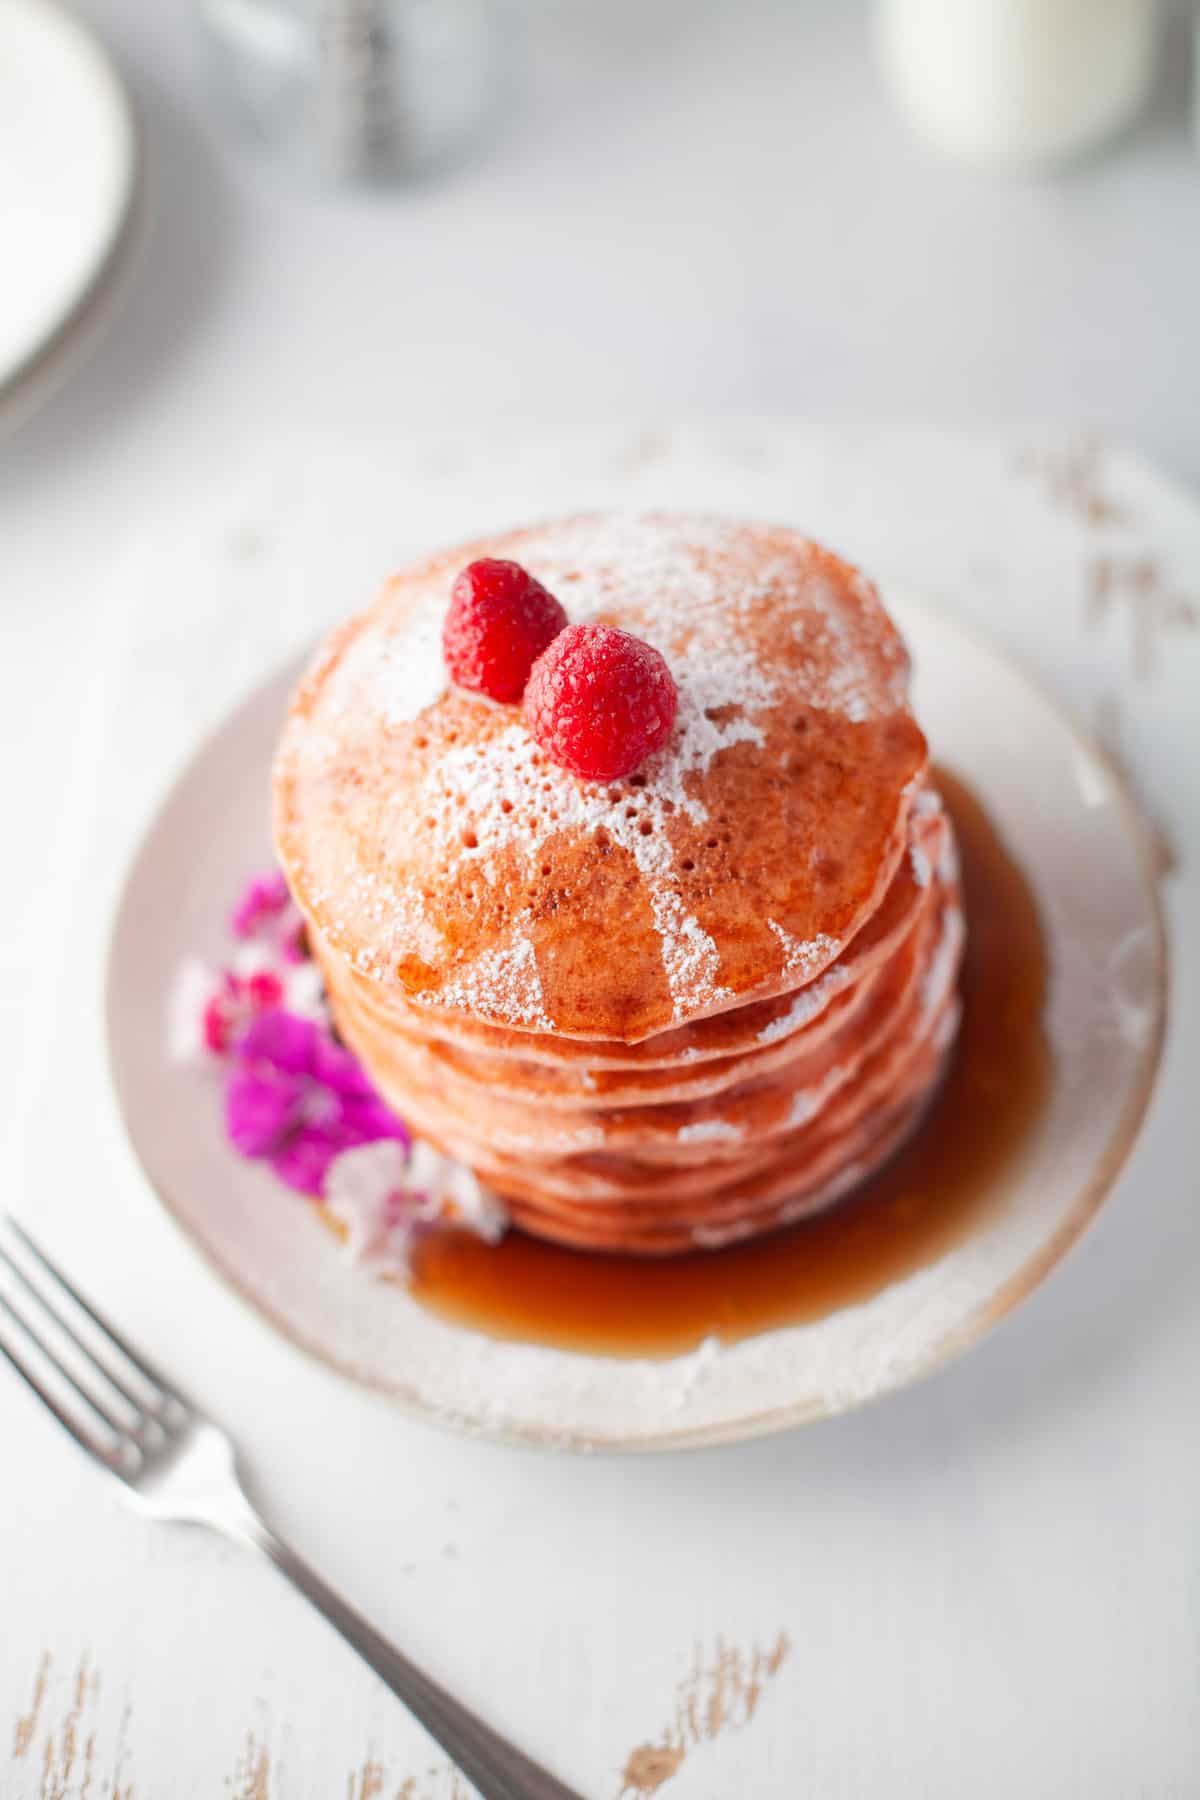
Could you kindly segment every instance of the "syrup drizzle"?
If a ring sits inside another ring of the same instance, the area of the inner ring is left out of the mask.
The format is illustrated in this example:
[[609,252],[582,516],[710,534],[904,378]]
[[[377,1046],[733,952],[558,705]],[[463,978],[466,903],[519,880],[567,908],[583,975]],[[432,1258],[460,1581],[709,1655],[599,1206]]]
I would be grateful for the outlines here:
[[830,1211],[763,1240],[661,1260],[568,1250],[513,1232],[497,1247],[462,1232],[433,1236],[422,1248],[411,1291],[430,1310],[487,1334],[599,1355],[664,1356],[688,1352],[710,1335],[729,1343],[770,1329],[811,1321],[867,1298],[940,1256],[969,1233],[995,1198],[997,1179],[1012,1167],[1049,1090],[1051,1067],[1042,1022],[1047,976],[1045,945],[1033,894],[978,800],[956,776],[941,768],[934,776],[958,835],[968,933],[961,985],[965,1012],[952,1065],[919,1130],[884,1169]]

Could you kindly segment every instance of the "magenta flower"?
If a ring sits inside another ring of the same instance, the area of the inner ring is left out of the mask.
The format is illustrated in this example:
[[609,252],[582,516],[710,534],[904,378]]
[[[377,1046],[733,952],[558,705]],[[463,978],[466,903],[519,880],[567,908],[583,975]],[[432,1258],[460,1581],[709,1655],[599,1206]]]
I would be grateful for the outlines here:
[[265,924],[276,922],[291,905],[291,897],[283,875],[278,871],[272,871],[262,876],[253,878],[248,883],[231,916],[231,926],[234,935],[242,939],[258,935]]
[[388,1138],[408,1145],[408,1131],[374,1091],[355,1058],[314,1021],[277,1010],[257,1014],[238,1041],[225,1095],[226,1128],[232,1144],[247,1158],[266,1159],[279,1177],[296,1190],[320,1198],[330,1163],[344,1150]]
[[265,1161],[287,1186],[324,1203],[344,1230],[349,1254],[381,1273],[404,1274],[416,1239],[436,1223],[463,1225],[494,1241],[504,1227],[504,1211],[469,1170],[421,1143],[413,1145],[404,1125],[381,1099],[355,1057],[333,1036],[320,969],[308,951],[303,919],[281,875],[274,871],[249,882],[229,921],[237,943],[225,967],[188,959],[178,973],[168,1006],[168,1039],[177,1058],[223,1072],[225,1127],[235,1150],[249,1159]]
[[327,1009],[319,969],[311,960],[293,964],[274,948],[256,944],[238,946],[231,965],[216,968],[189,957],[181,967],[174,982],[168,1005],[168,1043],[176,1060],[194,1064],[227,1060],[255,1016],[280,1008],[296,1016],[325,1020]]
[[283,875],[277,870],[251,879],[231,916],[231,930],[240,939],[267,939],[287,962],[297,963],[306,959],[304,920],[292,899]]

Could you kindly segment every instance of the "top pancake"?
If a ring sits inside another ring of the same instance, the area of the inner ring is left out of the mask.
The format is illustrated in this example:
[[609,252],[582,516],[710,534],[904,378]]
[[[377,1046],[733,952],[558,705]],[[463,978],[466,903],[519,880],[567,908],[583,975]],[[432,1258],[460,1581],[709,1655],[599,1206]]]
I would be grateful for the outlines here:
[[[371,611],[339,630],[325,647],[293,702],[275,766],[276,842],[291,887],[322,945],[410,1004],[508,1029],[627,1042],[805,985],[831,963],[879,905],[905,848],[909,810],[926,763],[926,744],[907,706],[907,654],[869,582],[830,553],[792,531],[699,517],[592,517],[534,528],[455,550],[393,578]],[[679,688],[679,716],[670,742],[629,779],[608,785],[583,781],[550,763],[529,738],[520,714],[448,685],[439,635],[456,571],[481,554],[517,559],[559,596],[573,622],[593,620],[628,628],[664,653]]]

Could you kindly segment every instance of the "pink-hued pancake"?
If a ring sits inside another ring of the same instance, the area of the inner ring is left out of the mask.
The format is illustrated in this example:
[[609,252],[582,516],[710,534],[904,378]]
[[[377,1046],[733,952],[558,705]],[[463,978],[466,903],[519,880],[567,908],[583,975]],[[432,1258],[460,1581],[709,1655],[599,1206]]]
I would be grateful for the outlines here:
[[[828,1161],[829,1172],[809,1185],[796,1167],[775,1165],[770,1172],[750,1179],[740,1188],[738,1207],[707,1219],[642,1225],[622,1217],[606,1225],[586,1218],[571,1208],[557,1213],[513,1201],[512,1220],[523,1230],[576,1248],[643,1255],[670,1255],[698,1249],[712,1249],[777,1230],[827,1209],[887,1162],[920,1121],[937,1086],[946,1059],[944,1053],[930,1053],[923,1061],[913,1085],[915,1097],[875,1114],[873,1128],[840,1145]],[[956,1007],[948,1017],[947,1044],[952,1040],[957,1021]]]
[[539,1197],[529,1200],[510,1192],[509,1203],[514,1223],[531,1233],[576,1247],[646,1254],[666,1254],[711,1247],[776,1229],[821,1210],[865,1180],[891,1156],[920,1119],[938,1085],[950,1053],[959,1018],[959,1001],[951,999],[933,1024],[924,1042],[916,1047],[901,1091],[841,1130],[830,1129],[820,1144],[793,1145],[787,1154],[746,1170],[715,1195],[674,1212],[664,1206],[645,1211],[623,1204],[607,1209]]
[[[871,585],[851,567],[793,531],[703,518],[583,518],[520,532],[455,551],[394,578],[372,609],[334,635],[296,696],[275,763],[276,838],[284,870],[319,944],[383,986],[439,1013],[551,1036],[638,1042],[665,1029],[796,988],[833,962],[878,906],[905,849],[908,815],[928,754],[907,702],[907,654]],[[454,573],[475,555],[517,558],[564,601],[572,620],[614,623],[648,640],[666,656],[680,692],[677,723],[669,743],[626,782],[583,782],[547,760],[515,711],[449,687],[438,639]]]
[[[564,1243],[653,1254],[735,1240],[830,1203],[888,1155],[922,1113],[954,1037],[962,924],[951,828],[927,779],[927,750],[907,704],[908,658],[873,589],[855,570],[793,531],[710,519],[660,516],[571,520],[464,547],[395,577],[374,607],[332,637],[296,696],[275,764],[277,849],[326,978],[337,1025],[384,1095],[418,1133],[469,1164],[506,1202],[517,1225]],[[662,650],[680,687],[679,719],[669,744],[626,781],[597,785],[564,772],[537,750],[519,714],[448,686],[439,633],[456,570],[480,555],[515,557],[560,597],[573,621],[595,619],[630,629]]]
[[879,968],[910,930],[921,907],[927,902],[930,871],[937,866],[950,839],[950,826],[935,793],[923,787],[910,814],[907,850],[879,906],[837,959],[818,978],[767,1000],[707,1017],[631,1045],[611,1041],[556,1038],[543,1034],[503,1030],[461,1017],[445,1018],[407,1003],[340,964],[340,979],[356,1006],[383,1029],[428,1042],[441,1050],[491,1058],[499,1086],[505,1085],[504,1060],[574,1072],[576,1079],[606,1076],[608,1071],[680,1069],[711,1060],[723,1060],[778,1043],[798,1031],[812,1028],[835,997]]
[[[563,1200],[583,1218],[594,1210],[634,1219],[642,1202],[663,1218],[680,1212],[695,1218],[703,1202],[715,1203],[723,1192],[745,1177],[804,1168],[817,1153],[856,1126],[874,1110],[892,1105],[907,1092],[911,1070],[925,1067],[927,1045],[936,1038],[941,1021],[956,1004],[953,983],[961,941],[961,921],[957,917],[938,954],[888,1034],[862,1063],[855,1081],[838,1087],[828,1104],[792,1130],[769,1142],[749,1144],[718,1163],[669,1166],[625,1156],[595,1153],[541,1160],[507,1157],[483,1147],[477,1150],[489,1179],[505,1195],[553,1206]],[[461,1155],[463,1145],[452,1138],[446,1141]]]
[[725,1160],[749,1144],[762,1143],[814,1114],[854,1073],[873,1047],[891,1033],[934,950],[940,919],[929,919],[908,939],[873,983],[861,1011],[850,1016],[843,1031],[763,1074],[752,1061],[744,1081],[704,1100],[612,1107],[547,1108],[534,1100],[516,1100],[450,1074],[433,1063],[423,1048],[394,1037],[379,1041],[342,1005],[338,1014],[348,1043],[371,1068],[382,1095],[399,1109],[402,1100],[411,1120],[439,1136],[473,1136],[502,1154],[532,1158],[602,1152],[676,1164]]

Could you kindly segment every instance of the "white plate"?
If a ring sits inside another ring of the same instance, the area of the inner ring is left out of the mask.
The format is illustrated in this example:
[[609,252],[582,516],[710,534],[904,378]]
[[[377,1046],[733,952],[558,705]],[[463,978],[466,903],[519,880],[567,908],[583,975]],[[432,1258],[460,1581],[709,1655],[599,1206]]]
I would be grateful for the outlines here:
[[10,399],[81,319],[86,302],[93,298],[124,233],[135,191],[136,131],[128,99],[113,66],[95,39],[69,14],[47,0],[0,0],[0,213],[5,235],[0,302],[0,399],[7,413]]
[[172,1214],[216,1267],[286,1334],[328,1362],[432,1418],[503,1438],[585,1447],[648,1449],[716,1442],[774,1431],[878,1397],[926,1372],[968,1346],[1036,1286],[1092,1218],[1127,1154],[1148,1099],[1162,1039],[1165,943],[1141,830],[1114,774],[1051,701],[1010,662],[943,616],[891,598],[916,660],[916,705],[939,758],[976,791],[1031,882],[1043,916],[1051,974],[1046,1023],[1057,1077],[1023,1154],[971,1234],[937,1262],[820,1321],[662,1361],[591,1356],[490,1339],[432,1316],[400,1289],[370,1279],[344,1261],[317,1216],[259,1167],[239,1160],[223,1141],[215,1089],[169,1063],[164,1050],[165,993],[185,953],[218,954],[230,895],[267,857],[268,764],[295,669],[286,669],[260,688],[209,739],[172,790],[147,834],[126,886],[112,942],[107,1016],[116,1086],[126,1124],[147,1172]]

